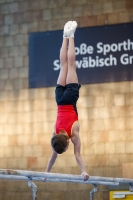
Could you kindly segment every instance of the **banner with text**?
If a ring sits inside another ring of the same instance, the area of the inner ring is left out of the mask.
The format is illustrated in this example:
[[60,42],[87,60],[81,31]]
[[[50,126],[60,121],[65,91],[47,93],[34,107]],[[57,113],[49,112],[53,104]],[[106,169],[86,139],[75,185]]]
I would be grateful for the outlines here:
[[[80,84],[86,84],[99,83],[112,82],[129,81],[133,80],[133,23],[128,23],[126,24],[111,25],[105,26],[91,27],[81,28],[77,28],[75,35],[75,44],[76,62],[77,72]],[[33,33],[29,34],[29,88],[44,87],[48,87],[55,86],[59,73],[60,68],[60,64],[59,55],[62,42],[63,34],[62,29],[57,31],[43,32],[37,33]]]

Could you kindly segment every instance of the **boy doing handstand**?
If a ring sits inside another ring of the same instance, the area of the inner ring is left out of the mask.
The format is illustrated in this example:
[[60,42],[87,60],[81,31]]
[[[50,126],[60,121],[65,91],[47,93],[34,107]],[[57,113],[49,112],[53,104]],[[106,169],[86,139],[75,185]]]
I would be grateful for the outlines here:
[[80,86],[78,82],[78,79],[76,71],[75,54],[74,35],[77,25],[78,24],[74,21],[70,21],[65,24],[64,29],[63,39],[62,46],[60,52],[60,71],[59,76],[57,82],[55,93],[57,105],[58,107],[57,117],[56,121],[53,135],[51,141],[52,149],[52,154],[48,163],[47,167],[46,172],[49,172],[53,165],[56,159],[58,154],[61,154],[67,150],[69,145],[69,141],[71,140],[74,146],[74,154],[77,162],[85,181],[88,180],[89,176],[86,171],[84,163],[80,154],[80,149],[81,145],[79,133],[79,124],[76,103],[79,97],[79,92]]

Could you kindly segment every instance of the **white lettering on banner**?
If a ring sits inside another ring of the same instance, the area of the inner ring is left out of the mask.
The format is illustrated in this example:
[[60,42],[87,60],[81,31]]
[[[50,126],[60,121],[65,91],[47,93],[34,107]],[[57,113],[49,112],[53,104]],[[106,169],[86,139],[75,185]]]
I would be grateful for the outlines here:
[[[110,57],[104,58],[99,58],[99,55],[98,57],[97,55],[95,59],[90,56],[88,57],[83,57],[83,60],[76,60],[76,66],[78,69],[85,68],[102,67],[106,66],[107,67],[111,66],[115,66],[117,65],[117,61],[116,57],[113,57],[113,55],[108,56]],[[133,64],[133,55],[131,56],[130,56],[127,54],[123,54],[122,56],[121,54],[120,60],[121,64],[125,65],[132,64]],[[55,67],[53,69],[56,71],[60,69],[60,62],[59,60],[55,60],[53,63]]]
[[77,68],[88,68],[99,67],[108,66],[112,66],[117,65],[117,59],[111,55],[107,58],[99,58],[99,56],[95,56],[97,57],[94,59],[90,56],[88,58],[86,57],[83,58],[83,60],[77,61],[76,60],[76,64]]
[[[133,43],[130,39],[126,39],[128,40],[115,44],[117,43],[108,44],[104,44],[101,42],[97,43],[96,47],[97,47],[96,51],[98,55],[95,56],[95,58],[90,56],[86,56],[89,54],[89,55],[94,53],[94,47],[92,46],[88,46],[87,44],[83,43],[81,43],[79,47],[75,47],[75,54],[84,56],[85,57],[81,57],[80,60],[76,60],[76,67],[79,69],[84,68],[103,67],[116,66],[117,64],[118,58],[119,60],[119,62],[123,65],[129,65],[133,64],[133,55],[130,55],[126,53],[119,56],[119,58],[112,55],[111,52],[129,51],[133,50]],[[53,64],[54,66],[53,70],[57,71],[58,70],[60,69],[60,62],[57,58],[57,60],[54,60]],[[103,54],[103,58],[102,56]],[[102,55],[99,55],[100,54]]]
[[79,55],[80,51],[81,50],[77,47],[75,47],[75,54],[78,55]]
[[81,67],[82,69],[82,60],[78,61],[76,59],[76,67],[80,69]]
[[80,54],[83,55],[87,53],[87,47],[86,49],[87,45],[85,44],[81,44],[80,47],[81,47],[80,50]]
[[97,53],[103,53],[103,55],[105,55],[110,52],[122,51],[122,50],[126,51],[133,50],[133,41],[132,43],[130,39],[126,40],[128,41],[124,41],[121,43],[117,43],[119,44],[114,43],[110,45],[108,44],[104,44],[101,42],[97,43]]
[[129,56],[128,54],[123,54],[120,59],[120,60],[123,65],[132,64],[133,64],[133,56]]
[[82,67],[84,68],[88,68],[89,67],[88,62],[87,58],[88,59],[87,57],[83,57],[83,62]]
[[84,43],[82,43],[79,48],[77,47],[75,47],[75,54],[77,55],[81,54],[79,55],[84,55],[88,53],[89,54],[93,54],[94,48],[92,46],[88,46]]
[[55,67],[53,69],[56,71],[60,69],[60,64],[59,60],[55,60],[53,63]]

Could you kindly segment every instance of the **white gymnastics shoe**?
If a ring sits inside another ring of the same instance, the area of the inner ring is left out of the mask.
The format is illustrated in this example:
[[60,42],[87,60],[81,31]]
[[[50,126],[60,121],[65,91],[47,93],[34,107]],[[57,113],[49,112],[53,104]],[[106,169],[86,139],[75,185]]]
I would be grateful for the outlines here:
[[64,28],[64,32],[63,37],[66,38],[70,38],[70,37],[74,38],[74,34],[77,27],[77,22],[75,21],[69,21],[65,24]]

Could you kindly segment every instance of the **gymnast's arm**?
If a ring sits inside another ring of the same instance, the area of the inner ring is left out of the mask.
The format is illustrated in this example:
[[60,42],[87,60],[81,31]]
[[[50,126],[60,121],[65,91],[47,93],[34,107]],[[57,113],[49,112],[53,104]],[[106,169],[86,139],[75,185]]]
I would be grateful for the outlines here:
[[71,137],[72,142],[74,145],[74,154],[77,162],[82,173],[81,175],[83,176],[85,181],[88,180],[89,176],[86,171],[85,168],[85,166],[82,158],[80,154],[80,150],[81,144],[79,134],[78,132],[75,132],[72,138]]
[[49,172],[54,164],[58,154],[53,150],[52,149],[52,153],[50,158],[48,162],[47,169],[46,167],[46,172]]
[[[54,164],[58,154],[57,155],[57,151],[56,153],[52,148],[52,153],[47,165],[46,172],[49,172]],[[55,131],[54,132],[52,135],[52,138],[55,134]],[[55,126],[54,125],[54,130],[55,130]]]

